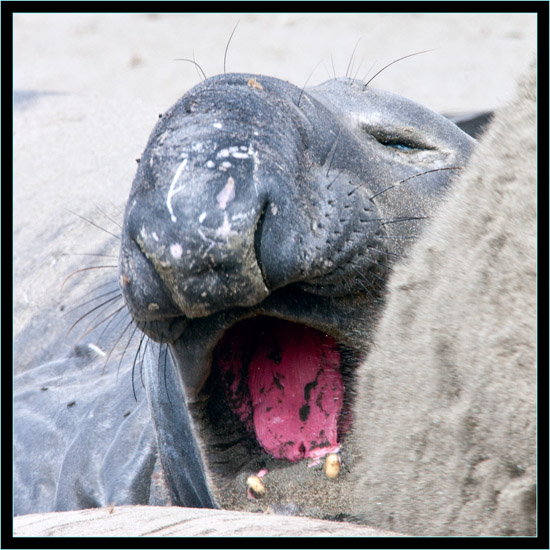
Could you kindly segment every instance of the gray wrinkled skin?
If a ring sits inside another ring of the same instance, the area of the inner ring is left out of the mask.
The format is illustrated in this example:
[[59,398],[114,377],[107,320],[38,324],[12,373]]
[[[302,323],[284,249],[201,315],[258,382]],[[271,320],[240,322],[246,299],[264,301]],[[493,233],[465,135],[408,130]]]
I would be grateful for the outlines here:
[[[410,101],[349,79],[336,79],[306,91],[265,76],[229,74],[208,79],[191,90],[160,119],[141,158],[125,212],[119,263],[119,282],[127,308],[136,326],[150,338],[134,366],[133,355],[103,374],[103,360],[80,357],[79,347],[68,361],[49,364],[16,379],[16,513],[73,509],[111,504],[152,504],[226,508],[342,519],[352,516],[356,444],[353,427],[342,439],[342,474],[333,481],[303,460],[294,463],[265,454],[226,407],[212,363],[213,350],[225,331],[242,320],[257,316],[272,317],[302,323],[333,336],[346,351],[346,403],[353,405],[353,371],[359,352],[366,347],[381,305],[384,285],[392,263],[406,252],[443,196],[457,168],[465,165],[475,142],[446,119]],[[266,466],[266,497],[251,500],[247,495],[245,478]],[[65,370],[80,367],[73,384],[66,383]],[[40,429],[29,428],[31,416],[41,422]]]
[[356,507],[369,525],[415,535],[535,535],[537,506],[536,445],[536,74],[534,65],[519,86],[516,100],[498,112],[468,166],[420,240],[411,251],[410,261],[397,267],[390,282],[387,306],[375,338],[376,346],[360,370],[358,385],[357,430],[361,435],[361,460],[356,469],[357,480]]

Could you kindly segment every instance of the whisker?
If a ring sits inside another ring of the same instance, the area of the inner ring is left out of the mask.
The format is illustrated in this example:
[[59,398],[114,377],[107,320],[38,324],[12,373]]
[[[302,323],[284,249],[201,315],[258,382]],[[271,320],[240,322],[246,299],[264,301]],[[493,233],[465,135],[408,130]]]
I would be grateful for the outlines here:
[[118,287],[114,289],[97,296],[96,296],[77,305],[73,308],[69,310],[68,310],[64,313],[68,314],[82,307],[83,306],[95,301],[99,299],[101,299],[107,296],[116,292],[120,292],[120,289]]
[[364,81],[367,77],[374,67],[377,61],[378,60],[374,60],[372,64],[369,69],[365,75],[361,80],[362,81]]
[[350,296],[351,295],[353,294],[353,290],[350,284],[344,275],[342,275],[342,279],[345,283],[349,291]]
[[344,168],[341,169],[343,170],[340,170],[334,179],[327,185],[327,189],[329,189],[331,188],[333,183],[343,174],[344,170]]
[[322,64],[323,62],[323,66],[327,74],[327,76],[330,80],[332,77],[329,70],[329,68],[325,65],[325,61],[323,59]]
[[[109,316],[111,318],[102,331],[98,337],[98,342],[100,342],[103,336],[111,324],[116,318],[120,312],[126,309],[125,304],[123,306],[114,311],[115,312],[110,313],[108,317],[104,319],[93,328],[96,328],[106,321]],[[121,318],[113,328],[114,333],[118,326],[121,321]]]
[[350,69],[353,61],[353,58],[359,43],[361,41],[362,37],[360,37],[357,41],[353,50],[346,70],[345,77],[348,78],[350,73]]
[[224,74],[226,74],[226,61],[229,45],[235,32],[240,21],[239,19],[232,31],[226,46],[224,53],[224,61],[223,66],[224,70]]
[[428,219],[431,217],[427,216],[420,216],[416,217],[410,216],[411,217],[406,217],[391,219],[386,220],[388,221],[382,221],[381,224],[382,225],[390,224],[395,223],[400,223],[410,221]]
[[122,225],[105,212],[102,208],[97,205],[96,206],[97,210],[106,218],[110,221],[120,229],[122,230]]
[[344,169],[343,168],[329,184],[327,187],[327,190],[331,188],[331,187],[344,171]]
[[361,67],[363,63],[363,60],[361,60],[357,69],[353,77],[353,80],[356,80],[357,78],[357,76]]
[[416,52],[402,57],[393,61],[385,66],[376,73],[375,73],[373,77],[371,77],[363,87],[363,91],[367,88],[370,83],[373,80],[382,72],[390,66],[400,61],[410,57],[433,51],[434,50],[426,50],[424,51]]
[[374,291],[375,289],[375,288],[373,284],[359,269],[352,265],[352,268],[357,274],[362,279],[373,288]]
[[116,259],[119,256],[112,254],[88,253],[78,253],[68,252],[64,252],[59,256],[71,256],[69,257],[78,256],[82,256],[103,257]]
[[404,256],[393,252],[388,251],[384,251],[372,246],[367,245],[367,248],[374,250],[379,253],[387,255],[394,256],[399,259],[404,258]]
[[[199,64],[196,62],[194,50],[192,50],[192,57],[193,61],[195,64],[195,68],[197,73],[200,79],[199,67]],[[203,72],[201,68],[201,71],[204,77],[204,70]]]
[[134,325],[132,320],[130,319],[129,323],[127,324],[135,326],[134,327],[134,329],[130,337],[127,342],[120,359],[117,369],[117,379],[118,381],[118,376],[122,362],[123,359],[138,329],[137,326]]
[[[375,297],[361,281],[361,280],[356,278],[356,280],[360,285],[369,295],[375,302],[377,301]],[[362,273],[353,266],[352,267],[356,273],[360,275],[366,282],[372,285],[362,274]]]
[[380,191],[368,199],[371,201],[378,196],[408,181],[427,174],[440,171],[453,170],[461,170],[461,167],[457,166],[449,167],[433,169],[422,172],[408,177]]
[[195,67],[199,69],[202,75],[204,80],[208,79],[207,78],[202,68],[197,62],[192,59],[184,58],[177,58],[173,60],[176,61],[185,61],[191,63],[195,65]]
[[[132,323],[128,323],[126,327],[117,339],[113,345],[110,352],[108,354],[104,364],[102,373],[102,375],[110,358],[114,350],[130,326],[132,326]],[[120,310],[116,312],[118,313]]]
[[99,266],[90,266],[83,268],[80,269],[73,272],[68,276],[66,278],[63,282],[60,290],[62,290],[67,281],[75,275],[83,272],[95,269],[107,269],[118,268],[118,265],[101,265]]
[[159,344],[158,366],[159,370],[159,376],[160,378],[161,358],[161,354],[164,353],[164,358],[163,367],[164,365],[163,374],[163,380],[166,391],[166,395],[171,406],[173,406],[170,396],[170,394],[167,383],[167,357],[169,346],[166,344]]
[[[125,308],[124,304],[118,309],[110,313],[105,317],[98,323],[90,328],[90,326],[99,316],[103,314],[102,310],[89,322],[86,328],[84,333],[78,338],[77,342],[81,341],[83,338],[89,334],[95,329],[100,326],[108,320],[111,319],[109,325],[112,320],[111,318],[117,315],[121,310]],[[104,330],[98,338],[98,341],[100,341],[102,334],[103,336]],[[102,304],[106,306],[106,303]]]
[[87,222],[93,226],[116,238],[116,239],[120,240],[120,236],[115,234],[100,226],[88,219],[77,213],[72,211],[69,209],[64,207],[65,210],[78,217]]
[[103,307],[107,304],[114,301],[115,300],[120,299],[120,295],[111,298],[93,308],[89,311],[77,319],[70,328],[67,333],[66,336],[67,337],[75,326],[81,321],[89,315],[98,309]]
[[301,98],[306,87],[310,79],[314,72],[322,61],[322,60],[318,62],[310,73],[308,77],[305,82],[305,83],[300,92],[299,99],[298,97],[297,107],[299,107]]
[[147,344],[148,338],[143,332],[140,332],[141,336],[140,337],[140,341],[133,361],[131,378],[132,380],[132,387],[134,398],[137,403],[137,397],[135,389],[135,381],[134,383],[136,362],[139,360],[139,356],[142,345],[145,339],[146,341],[145,348]]
[[[340,126],[338,134],[332,147],[332,157],[329,163],[328,168],[326,173],[326,177],[328,177],[329,172],[332,165],[333,159],[334,161],[337,146],[342,130]],[[329,154],[330,156],[330,152],[329,150]]]

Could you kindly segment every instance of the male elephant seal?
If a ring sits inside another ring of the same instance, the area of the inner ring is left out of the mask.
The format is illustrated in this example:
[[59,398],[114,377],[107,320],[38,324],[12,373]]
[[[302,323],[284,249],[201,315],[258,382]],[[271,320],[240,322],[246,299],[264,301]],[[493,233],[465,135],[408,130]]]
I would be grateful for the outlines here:
[[360,370],[356,414],[363,458],[357,466],[358,484],[356,503],[368,524],[414,535],[535,535],[536,529],[536,77],[534,66],[519,87],[516,100],[498,113],[466,169],[418,243],[411,249],[409,261],[396,267],[389,285],[389,297],[372,352]]
[[307,91],[273,78],[246,74],[226,74],[205,80],[187,93],[159,119],[141,158],[125,211],[119,262],[119,284],[134,325],[148,336],[139,353],[145,356],[142,367],[123,357],[120,367],[99,376],[105,364],[80,355],[22,374],[16,386],[16,513],[128,504],[170,504],[304,515],[341,520],[353,515],[355,445],[354,370],[382,303],[383,286],[393,262],[404,254],[448,188],[448,183],[468,159],[476,143],[451,122],[413,102],[350,79],[335,79]]
[[[455,170],[464,165],[472,150],[474,141],[444,118],[408,100],[349,79],[336,79],[306,91],[274,78],[245,74],[229,74],[207,79],[182,97],[159,121],[142,156],[126,208],[119,265],[122,293],[135,324],[154,341],[169,344],[177,375],[158,369],[158,352],[150,353],[146,372],[162,465],[175,503],[189,505],[189,479],[182,439],[174,435],[188,420],[193,426],[204,463],[204,476],[195,478],[193,500],[239,510],[268,510],[330,518],[345,517],[352,513],[350,475],[354,460],[352,394],[358,343],[353,335],[372,325],[390,263],[404,252],[438,202]],[[320,460],[327,454],[333,462],[325,478]],[[186,403],[192,418],[181,419]]]

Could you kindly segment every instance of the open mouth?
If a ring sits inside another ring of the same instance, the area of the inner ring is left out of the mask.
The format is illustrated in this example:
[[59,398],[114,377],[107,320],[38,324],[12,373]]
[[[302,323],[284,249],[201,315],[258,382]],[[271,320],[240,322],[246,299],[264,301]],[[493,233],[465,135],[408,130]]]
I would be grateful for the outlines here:
[[341,368],[342,355],[338,345],[332,337],[308,326],[269,317],[254,317],[240,322],[229,329],[216,346],[213,358],[212,379],[220,381],[223,388],[222,396],[231,414],[237,417],[262,450],[269,456],[294,462],[306,458],[314,459],[339,450],[339,444],[349,423],[349,408],[344,412],[345,383]]
[[[304,324],[258,313],[253,313],[216,334],[207,347],[211,347],[209,375],[194,399],[187,402],[199,436],[206,464],[214,482],[215,499],[221,507],[255,511],[259,510],[311,514],[311,502],[287,490],[291,479],[293,486],[298,479],[304,486],[340,482],[350,468],[352,456],[348,445],[353,424],[352,413],[353,377],[360,353],[320,330]],[[252,486],[250,479],[262,478],[260,491]],[[178,360],[180,367],[189,367],[179,353]]]

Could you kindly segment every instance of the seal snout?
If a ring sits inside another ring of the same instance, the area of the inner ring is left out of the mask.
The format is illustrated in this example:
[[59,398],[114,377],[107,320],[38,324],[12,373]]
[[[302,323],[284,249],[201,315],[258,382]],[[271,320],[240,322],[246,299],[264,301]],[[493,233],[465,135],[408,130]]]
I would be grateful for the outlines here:
[[[188,184],[193,188],[193,197],[181,193],[174,197],[170,219],[166,216],[153,219],[149,216],[145,217],[137,210],[128,216],[128,223],[135,246],[135,254],[144,256],[153,276],[167,293],[181,314],[190,319],[208,316],[218,311],[238,307],[251,307],[261,302],[269,293],[256,254],[257,231],[264,209],[265,200],[261,194],[243,192],[242,177],[227,175],[201,184],[200,177]],[[173,223],[171,216],[177,218],[177,223]]]

